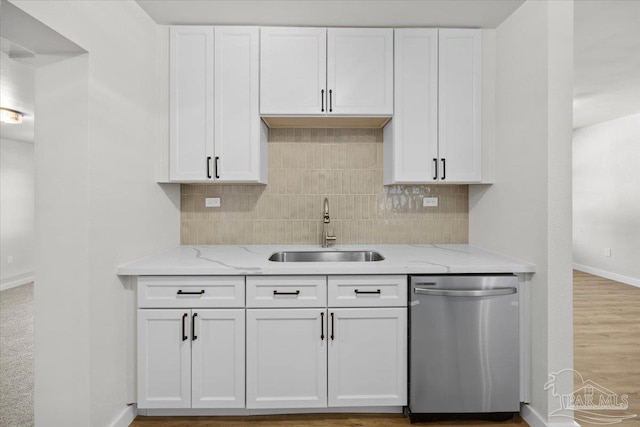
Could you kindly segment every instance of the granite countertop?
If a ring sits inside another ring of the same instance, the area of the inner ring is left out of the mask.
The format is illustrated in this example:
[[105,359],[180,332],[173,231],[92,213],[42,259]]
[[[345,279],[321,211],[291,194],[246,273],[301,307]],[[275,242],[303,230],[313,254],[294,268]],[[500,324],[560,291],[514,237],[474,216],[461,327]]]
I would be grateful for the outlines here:
[[[283,245],[181,246],[128,263],[118,266],[117,275],[252,275],[373,274],[441,274],[464,273],[535,273],[535,265],[466,244],[434,244],[373,245],[338,245],[330,249],[324,249],[314,245]],[[318,251],[320,250],[337,250],[341,251],[364,250],[373,250],[382,254],[386,260],[374,262],[274,262],[268,260],[269,256],[275,252],[284,251]]]

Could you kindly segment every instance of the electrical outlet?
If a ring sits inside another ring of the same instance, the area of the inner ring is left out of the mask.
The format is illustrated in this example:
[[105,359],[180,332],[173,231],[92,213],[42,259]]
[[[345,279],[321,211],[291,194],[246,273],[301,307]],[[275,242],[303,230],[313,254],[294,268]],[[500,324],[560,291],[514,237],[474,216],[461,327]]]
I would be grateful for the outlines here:
[[610,257],[612,256],[612,252],[611,248],[604,248],[604,256],[606,257]]
[[437,207],[438,205],[438,198],[436,197],[423,197],[423,207]]
[[216,207],[220,207],[221,205],[221,199],[219,198],[205,198],[205,207],[210,208]]
[[7,263],[10,264],[14,263],[14,257],[12,256],[8,256],[7,259]]

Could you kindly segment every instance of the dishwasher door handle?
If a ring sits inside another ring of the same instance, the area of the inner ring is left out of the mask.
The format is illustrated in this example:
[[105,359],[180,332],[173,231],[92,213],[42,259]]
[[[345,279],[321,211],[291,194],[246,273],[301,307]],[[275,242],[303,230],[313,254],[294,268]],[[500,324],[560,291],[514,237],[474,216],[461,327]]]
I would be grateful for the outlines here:
[[416,294],[428,295],[435,296],[469,297],[479,297],[494,296],[507,295],[517,293],[517,288],[498,288],[486,290],[464,290],[442,289],[428,289],[415,287],[414,292]]

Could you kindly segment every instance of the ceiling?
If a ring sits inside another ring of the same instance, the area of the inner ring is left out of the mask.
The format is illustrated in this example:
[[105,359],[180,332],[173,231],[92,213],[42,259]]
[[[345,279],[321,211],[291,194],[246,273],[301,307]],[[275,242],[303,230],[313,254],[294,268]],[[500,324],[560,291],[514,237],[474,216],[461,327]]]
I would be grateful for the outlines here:
[[85,50],[26,13],[11,3],[5,0],[0,0],[2,13],[0,17],[0,106],[24,113],[23,123],[19,125],[11,124],[0,124],[0,138],[33,143],[34,137],[35,68],[48,64],[76,55],[86,53]]
[[574,14],[575,47],[574,54],[574,128],[581,127],[633,114],[640,113],[640,0],[626,0],[590,1],[582,0],[575,3]]
[[35,89],[35,67],[21,63],[10,58],[5,51],[10,49],[10,43],[5,39],[1,39],[2,49],[0,53],[0,106],[18,111],[24,113],[23,123],[19,125],[9,124],[0,124],[0,138],[32,143],[34,140],[34,111]]
[[523,0],[323,0],[199,0],[135,0],[158,24],[272,25],[295,26],[378,26],[399,27],[416,26],[494,28],[503,21],[525,1]]

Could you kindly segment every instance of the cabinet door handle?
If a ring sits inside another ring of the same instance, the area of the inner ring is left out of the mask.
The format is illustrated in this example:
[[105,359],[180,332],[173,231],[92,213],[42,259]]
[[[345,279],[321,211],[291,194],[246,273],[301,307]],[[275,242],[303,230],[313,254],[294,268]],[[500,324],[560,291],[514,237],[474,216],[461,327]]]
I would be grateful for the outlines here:
[[442,163],[442,180],[445,180],[446,176],[446,159],[442,158],[444,159],[441,159]]
[[374,291],[361,291],[357,289],[355,289],[354,292],[356,294],[381,294],[381,290],[379,289],[378,289]]
[[324,339],[324,312],[321,312],[321,341],[325,340]]
[[332,313],[330,314],[331,320],[331,334],[330,338],[333,342],[334,338],[334,330],[335,332],[334,324],[334,313]]
[[332,90],[329,90],[329,112],[332,112]]
[[178,290],[177,293],[177,295],[201,295],[205,293],[205,290],[196,291],[196,292]]
[[434,174],[433,179],[436,180],[438,179],[438,163],[437,158],[433,158],[434,166]]
[[211,168],[211,159],[213,159],[209,156],[208,156],[206,161],[207,165],[207,178],[212,178],[211,173],[210,166]]
[[299,295],[301,291],[297,290],[293,292],[283,292],[275,290],[273,291],[273,295]]
[[219,173],[219,158],[217,155],[215,158],[215,178],[218,179],[220,178]]
[[323,88],[321,91],[321,112],[323,112],[325,111],[324,104],[324,95],[325,91]]
[[188,339],[188,337],[186,334],[186,330],[185,321],[188,316],[187,312],[186,314],[185,312],[182,317],[182,341],[184,341]]
[[195,321],[197,314],[198,313],[194,313],[192,317],[192,341],[194,341],[198,338],[195,332]]

